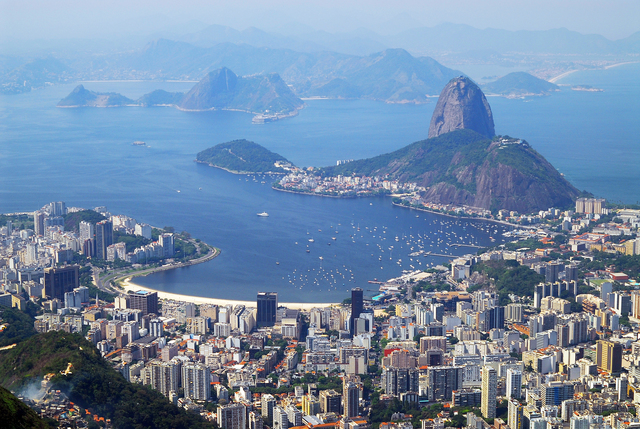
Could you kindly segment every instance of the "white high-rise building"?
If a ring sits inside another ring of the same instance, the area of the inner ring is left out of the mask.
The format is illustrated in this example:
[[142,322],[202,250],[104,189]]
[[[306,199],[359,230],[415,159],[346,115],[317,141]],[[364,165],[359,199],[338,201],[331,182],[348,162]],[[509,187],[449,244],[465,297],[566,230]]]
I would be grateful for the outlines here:
[[269,394],[263,394],[261,397],[261,408],[262,416],[267,419],[273,419],[273,413],[276,401],[273,395]]
[[86,240],[90,239],[94,239],[95,235],[95,225],[89,222],[85,221],[81,221],[79,225],[79,231],[81,242],[83,242]]
[[163,254],[165,258],[170,258],[174,256],[174,238],[173,234],[166,233],[159,236],[159,243],[163,249]]
[[37,264],[37,253],[38,252],[37,243],[28,243],[26,248],[25,263],[27,265]]
[[152,229],[150,225],[146,224],[136,224],[134,228],[134,234],[140,236],[141,236],[150,240],[152,237]]
[[517,400],[511,399],[508,403],[508,424],[511,429],[523,429],[523,407]]
[[144,375],[141,371],[141,377],[144,385],[150,385],[154,389],[160,391],[164,396],[169,397],[170,392],[178,392],[180,385],[180,369],[181,365],[180,361],[174,360],[167,362],[151,362],[148,366],[144,368]]
[[208,368],[200,364],[190,364],[184,365],[182,369],[182,385],[184,392],[184,396],[196,400],[209,400],[211,396],[210,393],[210,372]]
[[284,409],[279,406],[275,406],[273,410],[273,429],[289,429],[289,421],[288,416]]
[[496,414],[497,386],[497,373],[495,369],[485,365],[482,369],[482,387],[481,410],[482,414],[485,419],[490,419],[495,418]]
[[508,399],[520,399],[522,396],[522,371],[512,368],[507,370],[506,377],[506,395]]

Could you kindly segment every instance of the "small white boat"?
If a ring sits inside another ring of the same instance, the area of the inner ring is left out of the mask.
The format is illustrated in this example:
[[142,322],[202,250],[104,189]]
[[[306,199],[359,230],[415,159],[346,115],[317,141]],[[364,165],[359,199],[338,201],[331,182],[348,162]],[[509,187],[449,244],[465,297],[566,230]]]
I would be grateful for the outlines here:
[[262,217],[269,217],[269,214],[266,212],[261,212],[263,213],[258,213],[257,216]]

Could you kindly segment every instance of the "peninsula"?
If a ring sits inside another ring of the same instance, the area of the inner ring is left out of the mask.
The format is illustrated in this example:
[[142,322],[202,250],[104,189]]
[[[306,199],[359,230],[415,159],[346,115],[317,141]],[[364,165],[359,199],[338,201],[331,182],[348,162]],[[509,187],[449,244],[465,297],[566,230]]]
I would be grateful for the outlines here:
[[579,193],[559,172],[524,140],[505,136],[495,136],[493,117],[489,104],[479,87],[466,77],[459,77],[451,80],[442,91],[431,120],[429,139],[416,142],[391,153],[314,170],[300,170],[286,175],[274,188],[323,196],[364,196],[395,193],[402,194],[397,204],[443,210],[448,212],[463,208],[477,216],[503,209],[527,214],[553,207],[565,207],[571,205]]
[[[67,208],[65,202],[51,202],[35,212],[0,215],[0,221],[29,232],[20,237],[14,236],[12,247],[25,254],[24,262],[29,268],[33,279],[39,279],[47,269],[64,266],[67,271],[75,271],[79,286],[85,287],[91,297],[98,295],[100,300],[111,301],[118,292],[118,283],[122,278],[143,276],[156,272],[203,263],[220,255],[220,250],[193,237],[187,232],[177,232],[171,227],[157,228],[124,215],[112,215],[104,206],[93,209]],[[41,283],[34,283],[32,288],[28,290],[29,296],[42,296],[43,291]],[[5,256],[0,256],[0,264],[6,263]],[[37,245],[32,242],[33,236],[37,237]],[[2,227],[5,233],[11,230]]]

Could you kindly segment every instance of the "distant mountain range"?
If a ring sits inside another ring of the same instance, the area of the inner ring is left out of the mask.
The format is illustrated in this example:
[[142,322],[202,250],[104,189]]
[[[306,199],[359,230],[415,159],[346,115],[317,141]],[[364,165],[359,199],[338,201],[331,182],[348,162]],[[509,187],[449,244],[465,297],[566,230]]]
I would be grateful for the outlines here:
[[624,39],[613,41],[599,35],[586,35],[565,29],[541,31],[513,31],[493,29],[479,29],[465,25],[442,24],[434,27],[411,28],[393,35],[384,36],[365,29],[336,34],[308,29],[299,29],[283,35],[252,28],[240,31],[224,26],[198,26],[190,33],[184,28],[156,34],[154,41],[139,49],[90,55],[80,52],[61,61],[53,58],[27,60],[9,56],[0,56],[0,93],[20,93],[51,83],[88,79],[200,80],[210,72],[225,66],[243,76],[258,74],[278,73],[299,97],[363,98],[393,102],[426,102],[426,95],[435,95],[448,80],[463,73],[444,66],[432,58],[463,68],[468,64],[485,64],[539,68],[560,64],[564,69],[575,67],[576,57],[584,58],[579,67],[597,67],[600,61],[636,61],[640,50],[640,31]]
[[276,73],[244,77],[239,77],[227,68],[222,68],[209,73],[187,93],[172,93],[161,90],[157,90],[144,95],[137,100],[133,100],[117,93],[99,93],[87,90],[83,85],[79,85],[66,97],[58,103],[57,107],[109,107],[132,106],[171,106],[186,110],[199,111],[220,109],[221,110],[239,110],[252,113],[273,115],[278,114],[290,115],[304,106],[303,102],[296,96]]
[[458,53],[477,50],[493,50],[500,53],[518,52],[523,53],[584,54],[640,53],[640,31],[624,39],[613,41],[597,34],[583,34],[563,28],[539,31],[514,31],[488,28],[480,29],[462,24],[443,23],[432,27],[414,27],[392,35],[382,35],[368,29],[360,29],[349,32],[332,34],[324,31],[309,30],[295,32],[291,35],[284,35],[266,31],[253,27],[241,31],[222,25],[212,25],[194,32],[180,35],[172,34],[174,39],[207,48],[222,43],[249,44],[253,46],[295,50],[305,52],[331,51],[355,55],[367,55],[390,48],[403,48],[413,52],[430,53]]
[[506,75],[493,82],[488,83],[483,86],[485,92],[489,94],[503,95],[509,97],[518,97],[528,95],[544,95],[559,90],[558,86],[552,83],[534,76],[525,72],[514,72]]

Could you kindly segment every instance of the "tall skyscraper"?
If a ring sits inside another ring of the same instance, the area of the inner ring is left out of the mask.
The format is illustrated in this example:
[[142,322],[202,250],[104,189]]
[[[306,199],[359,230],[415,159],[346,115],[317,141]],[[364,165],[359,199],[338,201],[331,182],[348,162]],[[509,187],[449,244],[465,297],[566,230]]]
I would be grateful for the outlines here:
[[620,373],[622,361],[622,345],[619,343],[606,340],[599,340],[597,343],[597,363],[598,369],[608,372],[610,374],[616,374]]
[[95,225],[89,222],[85,221],[81,221],[79,224],[79,233],[81,241],[83,241],[89,239],[94,239],[95,237]]
[[46,216],[44,212],[38,211],[34,213],[34,232],[36,236],[44,236],[44,220]]
[[180,373],[181,365],[179,361],[172,360],[168,362],[160,362],[156,361],[150,362],[148,366],[144,369],[145,373],[141,375],[143,379],[143,384],[147,385],[151,385],[152,388],[158,391],[168,398],[171,392],[177,393],[180,386]]
[[278,306],[278,294],[275,292],[259,292],[257,296],[257,308],[256,323],[258,327],[273,326],[276,321],[276,314]]
[[264,423],[263,419],[261,415],[254,411],[250,411],[252,412],[249,412],[249,420],[248,429],[263,429],[264,427]]
[[358,387],[355,383],[351,382],[346,382],[343,386],[343,416],[346,418],[351,418],[359,416],[359,391]]
[[351,305],[350,328],[350,332],[353,337],[355,330],[355,320],[359,317],[363,310],[363,290],[360,288],[354,288],[351,292]]
[[263,417],[269,420],[273,420],[273,411],[276,404],[276,401],[273,395],[269,394],[263,394],[261,397],[261,412]]
[[46,268],[44,274],[44,295],[51,299],[56,298],[64,302],[64,294],[73,291],[73,289],[79,287],[79,267],[76,265],[59,268],[55,267]]
[[222,429],[246,429],[246,407],[241,403],[234,403],[217,407],[217,420],[218,426]]
[[482,369],[482,394],[481,411],[484,418],[489,419],[495,418],[496,414],[497,386],[497,374],[496,370],[488,366],[484,366]]
[[158,301],[157,292],[152,292],[146,291],[140,290],[142,291],[129,291],[128,295],[129,301],[129,306],[128,308],[141,310],[143,315],[146,315],[151,313],[158,314]]
[[65,202],[51,202],[48,207],[49,215],[52,216],[62,216],[66,214],[67,212],[66,206]]
[[273,429],[288,429],[289,425],[289,419],[285,409],[279,406],[275,406],[273,413]]
[[522,372],[519,370],[513,368],[509,368],[506,373],[506,395],[508,399],[520,399],[522,396]]
[[334,390],[322,390],[319,396],[321,407],[322,413],[328,413],[333,412],[337,414],[341,414],[341,395]]
[[105,220],[97,223],[96,226],[96,257],[99,259],[107,259],[107,249],[109,245],[113,244],[113,227],[112,222]]
[[[428,398],[429,402],[445,402],[453,400],[453,391],[462,389],[464,367],[459,365],[457,366],[429,366],[426,373]],[[414,387],[411,391],[416,392]]]
[[164,233],[159,236],[159,243],[163,249],[163,254],[165,258],[170,258],[174,256],[174,238],[173,234],[168,233]]
[[511,399],[508,403],[508,424],[511,429],[523,429],[523,407],[516,399]]
[[182,385],[185,397],[197,400],[210,400],[210,372],[208,368],[200,364],[196,364],[190,363],[182,367]]
[[578,280],[578,266],[576,265],[569,265],[565,266],[565,281],[569,282],[574,280]]

